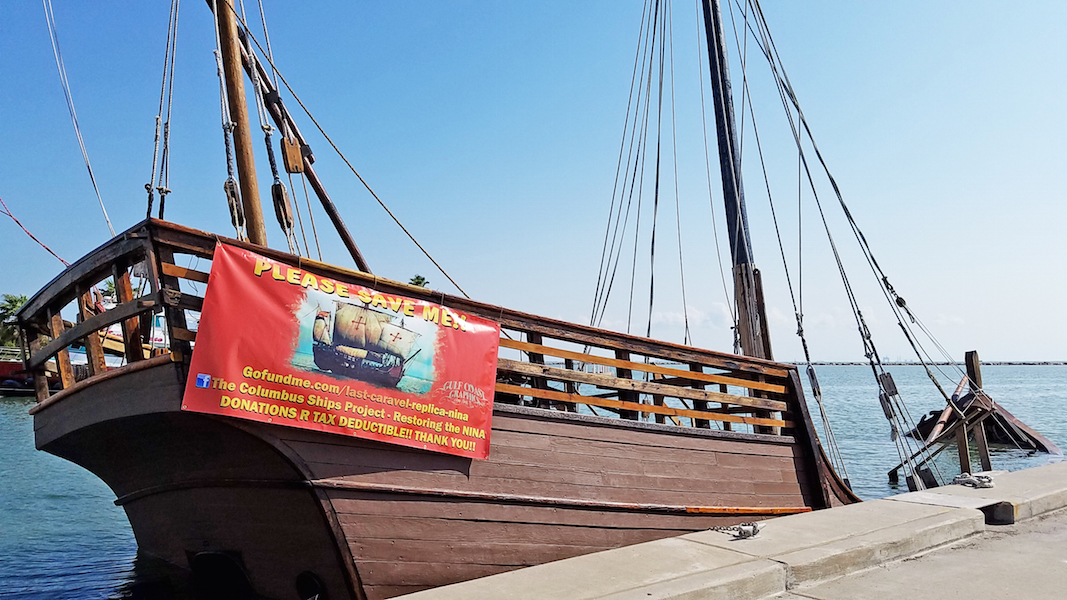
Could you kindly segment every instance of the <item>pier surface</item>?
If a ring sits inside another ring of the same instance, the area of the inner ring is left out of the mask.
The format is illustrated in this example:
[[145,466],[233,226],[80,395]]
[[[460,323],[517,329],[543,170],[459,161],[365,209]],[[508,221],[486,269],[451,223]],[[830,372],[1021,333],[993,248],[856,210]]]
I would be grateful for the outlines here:
[[758,537],[739,540],[724,532],[705,531],[568,559],[404,596],[406,600],[573,599],[637,600],[696,599],[774,600],[906,597],[911,598],[1061,598],[1067,585],[1067,513],[1058,510],[1067,506],[1067,461],[995,476],[995,488],[979,489],[951,485],[838,508],[768,520]]

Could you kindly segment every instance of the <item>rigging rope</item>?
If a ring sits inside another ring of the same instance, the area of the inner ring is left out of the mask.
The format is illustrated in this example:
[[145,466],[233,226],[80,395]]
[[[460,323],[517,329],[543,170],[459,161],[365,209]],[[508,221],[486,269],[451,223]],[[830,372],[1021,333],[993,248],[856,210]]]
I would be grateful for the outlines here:
[[12,213],[1,197],[0,199],[0,206],[3,207],[0,213],[5,215],[14,221],[16,225],[20,227],[24,232],[28,236],[50,254],[62,263],[65,267],[69,267],[70,263],[65,260],[48,247],[47,245],[42,242],[23,225]]
[[56,25],[52,7],[51,0],[42,0],[47,24],[61,83],[69,112],[81,152],[100,207],[112,237],[116,234],[104,205],[86,149],[79,125],[59,44]]
[[[227,199],[232,224],[236,232],[237,239],[247,240],[245,228],[245,217],[237,183],[235,177],[234,158],[232,144],[233,125],[228,105],[228,95],[226,90],[223,64],[221,54],[221,35],[219,30],[218,17],[214,21],[215,29],[216,47],[214,51],[220,88],[220,95],[221,113],[227,168],[227,178],[224,183],[223,189]],[[212,13],[217,16],[218,1],[212,0]]]
[[[310,111],[299,96],[295,92],[285,77],[268,55],[268,60],[275,74],[327,142],[379,205],[403,232],[419,249],[426,257],[465,297],[470,298],[469,294],[461,287],[400,221],[352,164]],[[249,38],[262,53],[264,51],[263,47],[255,37],[251,34],[244,20],[233,8],[226,5],[227,9],[232,11]],[[213,0],[213,6],[217,0]]]
[[[172,0],[171,4],[166,47],[164,59],[160,95],[159,109],[155,119],[156,126],[153,148],[152,168],[148,183],[144,184],[147,194],[147,205],[146,218],[151,218],[155,191],[160,194],[159,218],[163,219],[166,195],[170,193],[169,184],[169,142],[170,124],[173,95],[174,68],[176,53],[177,28],[180,0]],[[159,161],[161,141],[162,143],[162,162]],[[154,185],[157,175],[157,166],[159,167],[158,182]],[[163,117],[164,111],[166,115],[165,122]]]

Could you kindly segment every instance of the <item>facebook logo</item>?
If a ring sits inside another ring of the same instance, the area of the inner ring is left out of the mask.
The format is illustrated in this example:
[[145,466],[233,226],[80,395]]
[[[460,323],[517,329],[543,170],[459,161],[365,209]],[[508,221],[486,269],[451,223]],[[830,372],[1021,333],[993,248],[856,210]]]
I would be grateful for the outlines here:
[[208,374],[201,374],[196,375],[196,388],[209,388],[211,384],[211,376]]

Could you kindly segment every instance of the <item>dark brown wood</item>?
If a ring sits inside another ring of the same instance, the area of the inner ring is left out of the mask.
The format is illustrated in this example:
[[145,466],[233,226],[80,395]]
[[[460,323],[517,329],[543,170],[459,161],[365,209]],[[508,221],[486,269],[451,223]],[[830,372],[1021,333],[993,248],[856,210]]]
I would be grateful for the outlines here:
[[985,421],[973,427],[974,436],[981,466],[983,471],[992,471],[992,466],[990,452],[986,437],[985,426]]
[[972,466],[970,456],[968,438],[968,428],[965,422],[961,421],[963,425],[957,428],[955,433],[958,455],[960,463],[961,473],[972,473]]
[[967,376],[970,383],[970,387],[973,392],[982,389],[982,380],[980,366],[980,362],[977,351],[967,351],[965,355],[965,361]]
[[160,265],[162,275],[191,280],[203,283],[207,283],[209,279],[209,273],[202,272],[172,264],[164,261]]
[[[180,267],[174,264],[175,259],[173,250],[165,246],[154,247],[153,256],[159,267],[159,283],[161,289],[180,293],[181,286],[179,278],[183,278],[206,283],[209,278],[209,274]],[[165,308],[165,316],[172,348],[187,357],[191,357],[190,346],[189,342],[194,341],[195,336],[189,331],[184,307],[170,305]]]
[[[107,370],[105,360],[103,347],[100,335],[94,331],[85,337],[85,342],[87,361],[90,376],[101,374]],[[94,305],[90,291],[86,292],[78,297],[79,308],[78,315],[78,319],[79,325],[95,315]]]
[[[69,356],[69,352],[64,345],[55,353],[55,360],[62,387],[67,388],[74,384],[74,379],[73,370]],[[61,315],[57,313],[51,316],[50,320],[53,338],[62,338],[65,332],[66,326]]]
[[[128,362],[134,362],[144,359],[143,346],[138,319],[130,318],[122,322],[125,353]],[[116,262],[113,266],[113,275],[117,299],[120,304],[126,304],[134,300],[129,273],[124,265]]]
[[121,322],[128,323],[133,322],[138,327],[137,338],[140,332],[135,319],[131,318],[143,313],[154,310],[158,305],[157,299],[152,296],[142,296],[119,305],[112,309],[84,320],[71,329],[65,329],[43,348],[29,357],[26,362],[28,368],[32,369],[42,365],[53,356],[67,347],[77,340],[94,336],[99,342],[99,331],[105,329],[113,324]]
[[244,209],[246,229],[250,243],[260,246],[267,246],[267,239],[258,188],[253,150],[252,127],[248,114],[241,57],[242,52],[237,30],[233,0],[216,0],[218,27],[230,118],[233,126],[232,135],[242,202]]

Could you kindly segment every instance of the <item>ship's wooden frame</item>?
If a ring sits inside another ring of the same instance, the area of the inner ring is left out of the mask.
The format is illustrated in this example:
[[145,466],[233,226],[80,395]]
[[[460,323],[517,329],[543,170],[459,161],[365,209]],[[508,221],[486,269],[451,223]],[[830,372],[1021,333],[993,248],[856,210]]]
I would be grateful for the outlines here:
[[[19,315],[28,369],[40,375],[34,417],[36,447],[84,466],[108,484],[127,513],[141,551],[189,569],[205,556],[230,562],[262,597],[289,598],[300,573],[314,572],[332,598],[381,598],[586,553],[722,525],[823,508],[857,500],[829,466],[812,425],[796,366],[700,349],[557,321],[420,288],[155,220],[146,220],[116,237],[66,269],[28,302]],[[382,291],[423,298],[498,322],[502,332],[489,460],[474,460],[332,434],[181,411],[182,399],[195,334],[187,324],[187,311],[200,311],[208,275],[204,270],[219,239],[321,275],[351,281]],[[102,331],[122,323],[127,365],[110,371],[103,366]],[[170,348],[154,350],[142,345],[142,324],[164,311]],[[90,289],[110,278],[115,283],[119,304],[106,312],[92,305]],[[70,345],[85,345],[89,376],[76,382],[67,353]],[[50,393],[42,372],[54,358],[64,389]],[[131,289],[132,266],[143,263],[142,294]],[[75,309],[77,322],[65,321],[60,311]]]

